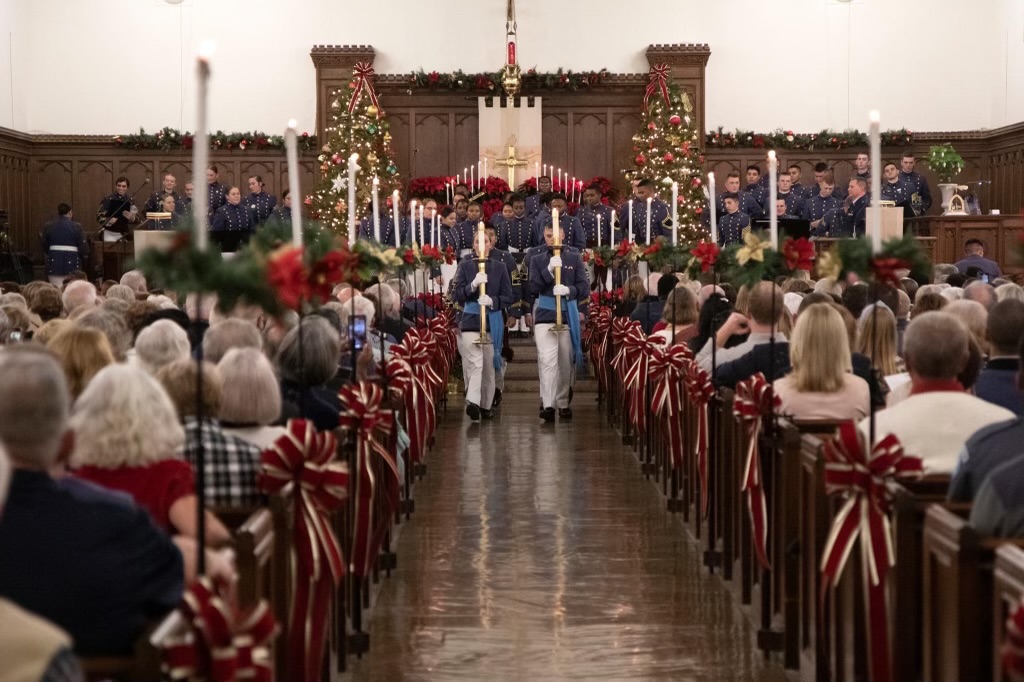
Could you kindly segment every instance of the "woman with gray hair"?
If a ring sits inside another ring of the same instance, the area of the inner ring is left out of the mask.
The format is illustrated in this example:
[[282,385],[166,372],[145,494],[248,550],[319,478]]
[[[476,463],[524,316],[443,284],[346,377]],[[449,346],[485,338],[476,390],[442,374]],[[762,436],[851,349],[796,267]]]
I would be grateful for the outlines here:
[[163,319],[155,322],[141,331],[136,339],[135,348],[135,356],[138,366],[151,375],[155,374],[160,368],[173,362],[190,356],[190,345],[187,333],[181,326],[170,320]]
[[108,300],[121,300],[127,303],[133,303],[137,300],[135,292],[131,287],[121,284],[115,284],[110,287],[105,294],[105,298]]
[[[137,503],[148,511],[156,524],[168,533],[196,537],[198,526],[197,506],[192,468],[179,454],[185,442],[185,435],[170,399],[158,382],[140,369],[124,365],[110,365],[97,374],[76,402],[70,424],[77,437],[71,461],[76,476],[106,488],[129,493]],[[206,512],[207,543],[214,546],[227,542],[231,535],[214,515]]]
[[223,380],[223,387],[218,415],[224,432],[242,439],[257,446],[262,450],[271,446],[286,431],[282,426],[271,426],[280,421],[282,409],[282,402],[279,384],[270,361],[258,350],[250,348],[231,349],[217,365]]
[[327,320],[317,315],[303,318],[298,327],[288,332],[278,349],[276,361],[280,373],[282,398],[285,405],[285,415],[289,417],[298,416],[312,421],[318,430],[330,430],[339,426],[340,404],[336,394],[325,386],[337,373],[340,354],[340,337]]

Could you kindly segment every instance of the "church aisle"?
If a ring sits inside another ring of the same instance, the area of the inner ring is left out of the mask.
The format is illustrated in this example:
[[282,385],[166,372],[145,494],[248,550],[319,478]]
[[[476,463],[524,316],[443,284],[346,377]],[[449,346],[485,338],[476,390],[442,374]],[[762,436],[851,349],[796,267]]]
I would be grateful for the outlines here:
[[723,586],[700,569],[700,553],[621,444],[616,431],[599,421],[593,395],[577,401],[575,421],[540,427],[535,395],[508,395],[496,420],[472,426],[460,411],[450,410],[428,461],[428,474],[416,488],[416,511],[398,544],[399,570],[384,582],[371,621],[371,652],[360,661],[353,658],[349,680],[559,680],[563,679],[786,680],[780,669],[765,669],[748,625],[737,615]]

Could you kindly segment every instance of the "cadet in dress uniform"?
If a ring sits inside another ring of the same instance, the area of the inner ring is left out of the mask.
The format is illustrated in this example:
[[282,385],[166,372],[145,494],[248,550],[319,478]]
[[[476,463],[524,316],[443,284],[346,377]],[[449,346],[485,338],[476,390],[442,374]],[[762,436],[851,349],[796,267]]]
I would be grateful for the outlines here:
[[914,216],[926,214],[932,204],[929,185],[926,179],[920,174],[915,171],[916,159],[913,153],[908,151],[903,154],[901,161],[901,178],[905,185]]
[[228,188],[218,182],[219,170],[216,165],[211,165],[206,172],[208,199],[208,210],[211,221],[219,208],[227,203],[227,196]]
[[[231,187],[226,195],[227,203],[220,207],[215,214],[211,227],[211,232],[251,232],[252,226],[248,209],[241,203],[241,193],[238,187]],[[247,238],[243,237],[243,241]]]
[[119,176],[115,182],[115,192],[105,197],[101,202],[96,214],[97,222],[102,229],[105,242],[113,242],[122,239],[130,230],[131,225],[136,223],[138,219],[138,208],[133,204],[132,199],[128,196],[129,182],[126,176]]
[[761,174],[759,166],[751,164],[746,168],[746,177],[747,183],[743,190],[753,196],[754,199],[760,208],[760,217],[765,217],[768,213],[768,197],[769,191],[768,176]]
[[580,222],[576,217],[569,214],[567,208],[567,199],[560,193],[554,193],[550,202],[552,210],[545,215],[538,216],[538,221],[535,225],[533,239],[535,243],[542,243],[544,231],[552,225],[554,209],[559,212],[559,222],[562,230],[565,235],[564,243],[580,250],[586,247],[586,237]]
[[[457,215],[454,209],[446,206],[441,212],[438,228],[438,248],[444,255],[450,247],[457,260],[462,249],[461,233],[457,226]],[[444,263],[430,273],[435,283],[440,287],[442,292],[447,292],[455,277],[457,265]]]
[[[553,254],[554,234],[551,228],[544,231],[545,246],[529,258],[530,277],[529,287],[537,302],[535,308],[535,339],[538,355],[538,366],[542,406],[539,416],[546,422],[554,421],[556,408],[561,419],[571,419],[570,394],[576,366],[584,361],[581,348],[581,326],[579,302],[589,299],[590,287],[584,264],[578,251],[570,248],[563,249],[558,259]],[[551,331],[556,319],[556,306],[560,299],[563,322],[569,329],[561,332]],[[561,285],[555,286],[555,268],[561,268]]]
[[613,226],[614,212],[611,208],[601,202],[601,189],[594,184],[584,190],[582,198],[583,202],[577,211],[575,216],[581,225],[587,247],[595,247],[598,242],[597,232],[598,222],[598,216],[600,216],[601,239],[600,243],[605,246],[610,245]]
[[182,215],[185,211],[184,197],[180,195],[175,191],[176,183],[176,179],[174,175],[170,173],[165,173],[162,179],[162,186],[160,190],[151,194],[143,208],[144,213],[164,211],[164,206],[163,199],[167,196],[172,196],[175,201],[175,207],[172,212]]
[[739,243],[742,239],[743,231],[750,227],[750,217],[739,210],[739,196],[733,193],[728,193],[724,195],[725,214],[719,219],[718,230],[718,241],[720,246],[725,246],[732,243]]
[[831,172],[826,172],[818,186],[820,192],[807,198],[804,203],[801,217],[809,222],[813,236],[824,236],[827,231],[824,219],[828,212],[841,208],[843,201],[834,195],[835,182]]
[[[727,176],[725,183],[725,191],[717,196],[716,214],[719,219],[727,213],[724,202],[725,197],[729,194],[735,194],[738,198],[740,212],[747,214],[751,220],[762,218],[765,213],[753,194],[739,189],[740,185],[740,177],[738,172],[734,171]],[[701,219],[706,228],[710,223],[710,211],[704,211]]]
[[804,201],[812,192],[816,192],[818,188],[812,188],[808,186],[801,184],[802,170],[800,166],[796,164],[791,164],[788,168],[788,174],[791,180],[791,190],[799,196]]
[[81,225],[73,220],[73,214],[70,206],[64,202],[57,206],[58,218],[46,224],[40,234],[43,251],[46,256],[46,270],[49,281],[56,286],[61,286],[65,277],[75,270],[85,270],[88,262],[89,246]]
[[497,247],[503,250],[507,250],[507,235],[506,222],[514,217],[514,213],[511,200],[504,200],[501,212],[493,214],[490,218],[490,226],[495,229],[497,236]]
[[190,181],[185,183],[184,188],[184,196],[180,197],[181,208],[182,206],[181,214],[184,215],[190,213],[192,209],[193,183]]
[[281,224],[290,227],[291,223],[291,204],[290,189],[285,189],[282,193],[282,203],[274,209],[268,222],[276,224]]
[[462,248],[460,253],[460,257],[464,257],[471,254],[473,241],[476,237],[478,223],[484,220],[482,206],[477,202],[469,202],[467,209],[465,218],[459,221],[457,225],[461,235]]
[[792,181],[789,173],[780,173],[778,180],[778,187],[776,199],[782,199],[786,202],[787,210],[784,212],[793,216],[799,215],[803,199],[802,195],[792,190],[791,185]]
[[507,250],[515,257],[517,262],[521,263],[526,250],[533,246],[532,222],[525,211],[525,199],[517,195],[511,199],[513,211],[513,217],[504,222],[502,231],[505,236]]
[[[395,246],[395,227],[392,212],[387,205],[378,205],[380,244],[387,246]],[[367,207],[366,215],[361,220],[359,226],[359,237],[366,240],[375,240],[376,230],[374,224],[372,201]],[[406,243],[406,222],[400,216],[397,228],[399,232],[398,237],[400,243]]]
[[855,172],[853,176],[854,177],[863,179],[870,183],[870,155],[864,152],[859,152],[855,158],[854,164]]
[[[522,283],[518,276],[518,266],[516,261],[508,251],[497,248],[497,231],[492,227],[487,227],[485,232],[490,249],[488,258],[502,263],[506,267],[512,287],[512,303],[505,305],[502,309],[503,319],[507,333],[519,328],[519,320],[510,328],[509,321],[512,316],[512,306],[522,299]],[[492,407],[496,407],[500,404],[504,388],[504,377],[507,364],[503,354],[495,370],[495,394]]]
[[[466,412],[474,422],[481,417],[490,418],[495,391],[495,373],[500,364],[504,330],[502,308],[512,303],[511,282],[506,267],[501,261],[488,258],[490,250],[489,242],[485,241],[483,254],[479,250],[479,242],[474,239],[473,250],[478,258],[486,258],[485,273],[479,273],[479,264],[475,258],[468,258],[459,262],[452,294],[456,301],[464,305],[460,325],[461,334],[459,346],[463,364],[463,374],[466,384]],[[485,345],[477,345],[480,334],[480,314],[487,314],[487,329],[493,342]],[[479,293],[483,283],[485,293]]]
[[265,192],[262,177],[258,175],[248,177],[249,194],[245,202],[249,211],[251,223],[255,229],[266,222],[270,217],[277,203],[276,197]]
[[865,234],[866,216],[866,211],[869,204],[870,198],[867,192],[867,183],[863,178],[855,177],[849,181],[847,198],[844,203],[843,207],[836,212],[833,226],[829,231],[829,236],[840,238],[858,237]]
[[883,178],[880,189],[881,193],[881,198],[886,201],[891,201],[897,206],[903,207],[908,213],[912,210],[911,206],[909,193],[905,184],[900,176],[900,170],[895,163],[890,161],[885,164],[883,168]]
[[544,210],[545,196],[552,192],[552,182],[549,176],[544,175],[539,177],[537,181],[537,192],[527,197],[525,206],[526,210],[526,215],[533,219]]
[[[671,227],[667,226],[670,221],[671,212],[669,205],[657,197],[654,183],[648,179],[643,179],[637,185],[637,195],[633,202],[633,242],[640,244],[645,244],[653,241],[660,236],[671,237],[672,231]],[[628,231],[629,217],[629,206],[628,202],[621,206],[619,210],[618,221],[620,228]],[[647,239],[647,200],[652,197],[650,239]]]
[[147,220],[148,224],[148,229],[157,230],[168,231],[176,229],[180,219],[179,214],[175,212],[176,205],[174,196],[169,194],[164,196],[161,205],[156,208],[153,212],[169,213],[170,217],[166,218]]

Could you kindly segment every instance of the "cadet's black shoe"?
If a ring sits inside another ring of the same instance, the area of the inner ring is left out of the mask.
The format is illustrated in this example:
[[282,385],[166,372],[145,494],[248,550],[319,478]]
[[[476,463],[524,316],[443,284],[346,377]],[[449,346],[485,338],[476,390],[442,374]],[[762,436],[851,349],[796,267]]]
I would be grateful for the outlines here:
[[555,421],[556,412],[554,408],[542,408],[539,415],[541,419],[545,422],[550,423]]
[[481,417],[486,420],[490,420],[494,418],[493,410],[489,409],[482,409],[481,407],[480,413]]
[[573,412],[572,412],[571,408],[560,408],[558,411],[558,415],[561,419],[566,420],[571,420],[573,416]]
[[492,403],[492,409],[499,406],[501,402],[502,398],[502,390],[495,389],[494,397]]
[[471,403],[468,403],[466,409],[466,414],[474,421],[479,421],[481,416],[481,412],[479,407],[475,404]]

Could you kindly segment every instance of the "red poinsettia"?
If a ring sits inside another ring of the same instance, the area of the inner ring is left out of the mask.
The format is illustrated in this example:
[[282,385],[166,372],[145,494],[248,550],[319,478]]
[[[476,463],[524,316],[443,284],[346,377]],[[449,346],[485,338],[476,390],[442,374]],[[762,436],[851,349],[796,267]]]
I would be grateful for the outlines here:
[[661,250],[662,250],[662,244],[660,241],[656,241],[647,247],[643,252],[643,256],[649,256],[655,254]]
[[424,257],[436,260],[441,260],[443,256],[440,250],[436,247],[432,245],[427,244],[422,247],[421,252]]
[[626,257],[632,250],[633,244],[625,240],[623,240],[619,245],[616,255],[618,257]]
[[429,73],[427,78],[430,85],[437,85],[440,81],[440,75],[438,71],[433,71]]
[[345,280],[358,259],[356,255],[347,250],[331,250],[311,266],[309,278],[311,298],[324,302],[330,299],[334,286]]
[[415,252],[411,249],[406,249],[402,255],[404,262],[411,265],[415,262],[416,258]]
[[308,297],[309,291],[309,282],[303,258],[303,251],[300,247],[286,246],[275,251],[268,259],[267,270],[268,282],[274,287],[282,303],[289,308],[298,309],[302,301]]
[[796,239],[790,237],[785,239],[782,250],[786,263],[787,268],[791,270],[804,270],[809,272],[813,270],[816,254],[814,245],[808,239],[803,237]]
[[910,269],[910,264],[906,261],[899,258],[873,258],[871,261],[871,268],[875,275],[878,281],[892,283],[894,286],[900,284],[900,275],[897,271]]
[[585,263],[589,263],[591,260],[591,256],[589,251],[587,250],[583,250],[581,256],[582,254],[582,261]]
[[716,263],[721,251],[718,245],[713,242],[702,242],[689,252],[701,263],[701,273],[707,273]]
[[752,144],[754,148],[764,148],[765,140],[763,135],[758,134],[753,136]]
[[453,247],[450,245],[445,248],[444,255],[445,264],[450,265],[454,263],[456,259],[456,255]]
[[601,256],[598,252],[594,252],[593,256],[593,260],[596,267],[605,267],[606,264]]

